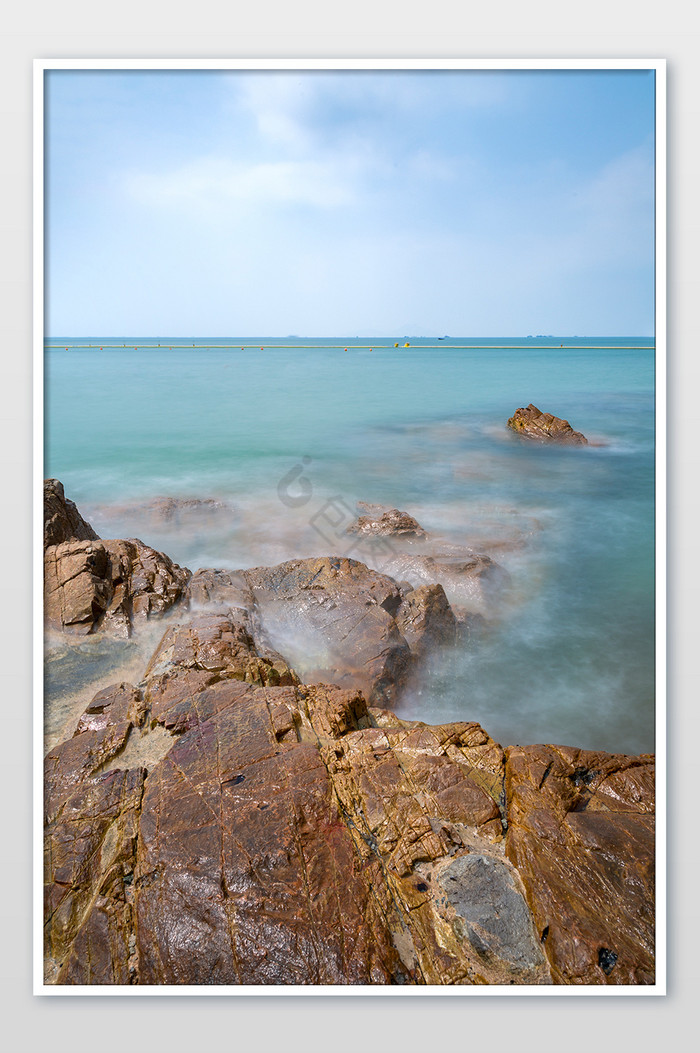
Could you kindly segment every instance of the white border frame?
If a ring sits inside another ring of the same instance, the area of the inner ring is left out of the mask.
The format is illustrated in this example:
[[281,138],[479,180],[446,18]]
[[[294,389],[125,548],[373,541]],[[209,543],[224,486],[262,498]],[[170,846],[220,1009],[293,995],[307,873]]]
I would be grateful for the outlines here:
[[[638,59],[376,59],[363,57],[355,59],[34,59],[33,194],[33,516],[32,520],[33,678],[33,994],[53,996],[284,996],[288,995],[413,997],[418,996],[666,996],[667,968],[667,736],[667,548],[667,472],[666,157],[666,59]],[[385,987],[360,985],[210,986],[57,986],[44,984],[43,903],[44,614],[43,609],[44,316],[44,73],[53,69],[93,70],[540,70],[655,70],[655,333],[656,489],[655,583],[656,645],[656,809],[656,981],[654,985],[556,986],[445,986]]]

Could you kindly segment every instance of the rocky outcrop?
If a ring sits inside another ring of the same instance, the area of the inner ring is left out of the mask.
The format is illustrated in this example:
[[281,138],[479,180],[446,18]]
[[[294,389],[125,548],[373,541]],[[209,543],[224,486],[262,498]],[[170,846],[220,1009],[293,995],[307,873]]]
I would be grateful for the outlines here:
[[361,516],[347,528],[349,533],[354,533],[366,536],[388,536],[415,540],[427,538],[427,534],[416,520],[407,513],[394,509],[383,509],[378,506],[360,506],[368,509],[368,514]]
[[[443,984],[649,983],[653,980],[652,795],[651,760],[546,747],[501,749],[478,724],[465,722],[432,727],[368,705],[361,690],[299,683],[286,661],[256,641],[252,617],[240,609],[226,614],[201,615],[165,634],[139,686],[121,684],[98,694],[79,720],[74,736],[51,751],[46,760],[46,951],[48,980],[60,984]],[[158,750],[133,749],[146,735],[158,741]]]
[[[478,725],[466,723],[434,727],[399,720],[387,711],[368,708],[362,693],[324,685],[267,687],[227,678],[185,696],[165,713],[150,707],[150,693],[122,684],[94,699],[72,736],[47,757],[46,922],[47,978],[57,984],[420,984],[549,982],[549,974],[516,871],[504,857],[501,808],[503,752]],[[176,732],[169,750],[150,767],[128,767],[125,740],[162,720]],[[184,647],[183,662],[191,661],[191,647]]]
[[501,747],[475,722],[432,725],[398,719],[385,705],[426,652],[480,627],[471,602],[454,614],[438,576],[465,594],[502,573],[487,557],[397,557],[398,582],[351,559],[329,556],[234,572],[206,570],[192,575],[139,541],[64,540],[47,548],[47,615],[76,632],[129,631],[134,623],[182,602],[183,622],[168,627],[137,684],[119,683],[96,694],[68,738],[48,753],[45,764],[45,953],[47,982],[62,985],[649,984],[654,982],[654,777],[652,756],[629,757],[550,746]]
[[191,575],[189,570],[181,568],[166,555],[151,548],[138,539],[122,540],[102,540],[82,517],[73,503],[65,498],[63,486],[58,480],[50,479],[44,482],[44,615],[49,627],[85,636],[101,631],[123,637],[129,636],[135,624],[167,611],[182,598]]
[[398,628],[414,654],[420,656],[430,649],[455,643],[457,636],[457,621],[441,584],[420,586],[412,591],[406,593],[396,614],[396,621]]
[[324,557],[315,559],[293,560],[272,568],[260,567],[241,573],[252,594],[256,620],[271,645],[291,661],[306,683],[329,682],[363,689],[372,701],[389,701],[407,678],[412,662],[411,650],[398,628],[395,617],[404,598],[402,590],[390,577],[371,570],[356,560],[338,557]]
[[567,421],[547,413],[543,413],[531,403],[526,407],[516,409],[515,413],[507,422],[509,428],[525,438],[541,442],[552,442],[567,445],[588,445],[588,439],[580,432],[575,431]]
[[82,635],[103,631],[119,636],[129,636],[136,623],[165,612],[183,597],[191,573],[172,562],[167,556],[134,539],[110,541],[69,541],[48,547],[45,551],[45,618],[50,626]]
[[188,585],[187,598],[192,609],[196,610],[201,608],[226,610],[236,608],[252,609],[254,605],[253,594],[243,571],[232,572],[208,569],[195,571]]
[[45,479],[44,484],[44,548],[73,540],[83,541],[97,540],[98,536],[91,526],[83,519],[74,503],[66,498],[62,483],[55,479]]
[[652,756],[631,757],[549,746],[509,747],[506,752],[506,791],[508,830],[505,853],[521,874],[529,903],[557,984],[648,984],[654,982],[654,760]]

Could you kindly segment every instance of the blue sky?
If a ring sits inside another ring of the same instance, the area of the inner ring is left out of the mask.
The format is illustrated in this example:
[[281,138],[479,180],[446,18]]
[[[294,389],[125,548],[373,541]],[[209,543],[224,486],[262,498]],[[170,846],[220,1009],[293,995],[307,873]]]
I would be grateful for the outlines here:
[[53,71],[46,73],[46,334],[51,336],[202,337],[341,336],[653,335],[654,73],[645,71],[259,71]]

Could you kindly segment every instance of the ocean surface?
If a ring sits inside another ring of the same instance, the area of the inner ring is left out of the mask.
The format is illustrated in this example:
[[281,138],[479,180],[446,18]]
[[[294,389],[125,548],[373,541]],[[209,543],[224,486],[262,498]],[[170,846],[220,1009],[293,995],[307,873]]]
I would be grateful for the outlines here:
[[[45,475],[57,478],[102,537],[139,537],[189,568],[266,566],[301,555],[348,555],[381,569],[387,550],[345,533],[361,501],[406,510],[432,535],[429,542],[410,551],[487,554],[508,572],[507,587],[469,602],[484,620],[460,647],[434,655],[395,708],[401,716],[433,722],[476,719],[502,744],[543,742],[634,753],[654,750],[654,342],[646,338],[417,339],[336,339],[91,338],[80,340],[49,340],[45,358]],[[50,701],[106,676],[114,680],[137,656],[138,641],[113,644],[87,640],[70,656],[50,646],[46,689]],[[588,447],[556,448],[523,442],[505,427],[514,410],[529,403],[567,419],[592,442]],[[152,501],[162,497],[206,499],[164,517]]]

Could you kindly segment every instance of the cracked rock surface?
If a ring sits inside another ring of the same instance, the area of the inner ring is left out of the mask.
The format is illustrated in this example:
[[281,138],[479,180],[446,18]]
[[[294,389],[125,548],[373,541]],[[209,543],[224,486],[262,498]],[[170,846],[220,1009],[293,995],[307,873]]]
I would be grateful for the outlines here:
[[[457,622],[440,583],[401,584],[353,560],[335,557],[289,561],[276,567],[190,573],[137,542],[69,538],[46,548],[55,568],[78,567],[59,589],[78,590],[71,602],[79,632],[98,631],[109,617],[131,629],[138,614],[164,613],[166,601],[181,605],[135,683],[118,682],[96,693],[66,737],[45,758],[45,973],[47,983],[63,985],[317,985],[648,984],[654,981],[654,757],[613,755],[557,746],[500,747],[478,723],[458,722],[435,726],[399,719],[386,705],[426,649],[454,642]],[[314,668],[298,665],[309,646],[316,648]],[[112,570],[122,558],[129,562],[118,584]]]

